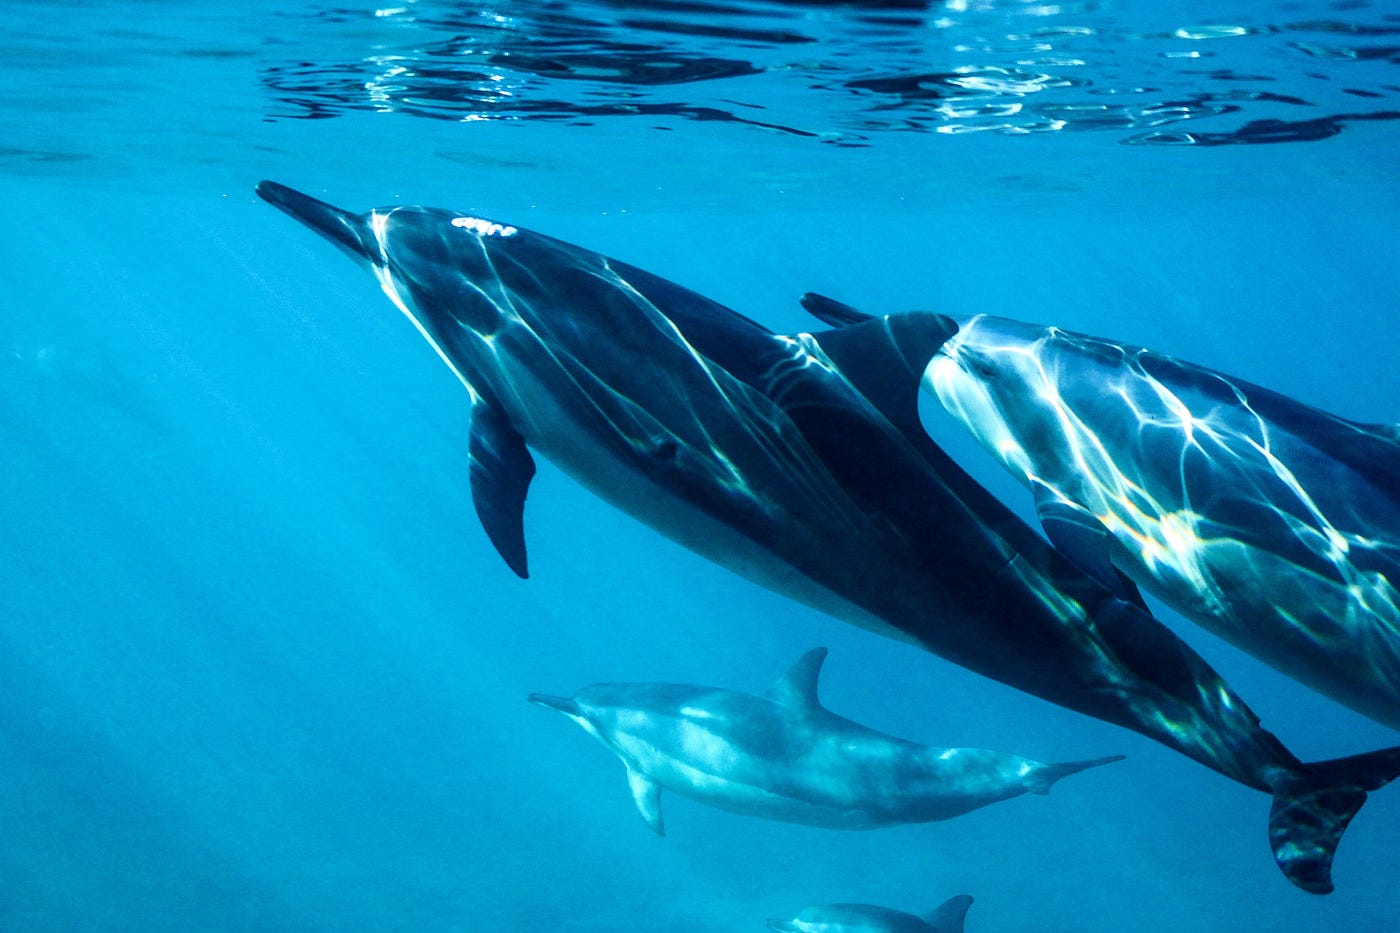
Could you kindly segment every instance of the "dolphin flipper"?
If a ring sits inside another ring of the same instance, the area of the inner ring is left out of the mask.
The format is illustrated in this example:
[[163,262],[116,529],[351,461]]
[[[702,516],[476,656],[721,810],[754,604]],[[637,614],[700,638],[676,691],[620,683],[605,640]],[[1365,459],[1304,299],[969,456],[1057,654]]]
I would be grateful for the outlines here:
[[664,824],[660,803],[660,787],[644,774],[628,765],[627,773],[628,785],[639,812],[650,828],[659,836],[665,836]]
[[1146,610],[1146,603],[1136,584],[1113,564],[1110,547],[1115,540],[1108,529],[1088,510],[1077,503],[1065,500],[1038,481],[1033,488],[1036,511],[1044,530],[1052,545],[1117,597]]
[[535,465],[522,437],[495,407],[478,397],[473,405],[470,435],[470,484],[476,513],[490,540],[512,571],[522,578],[528,578],[528,571],[523,526],[523,509],[530,482],[535,472]]
[[965,916],[973,901],[971,896],[965,894],[953,896],[925,916],[926,921],[936,933],[963,933]]

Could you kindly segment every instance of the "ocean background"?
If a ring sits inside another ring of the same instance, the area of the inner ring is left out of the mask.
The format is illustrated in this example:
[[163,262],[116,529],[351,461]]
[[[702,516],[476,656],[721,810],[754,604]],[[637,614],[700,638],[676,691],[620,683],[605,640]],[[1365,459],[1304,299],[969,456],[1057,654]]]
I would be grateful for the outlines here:
[[[860,900],[920,912],[959,892],[974,895],[968,931],[1389,931],[1400,928],[1400,786],[1374,793],[1339,847],[1330,897],[1294,890],[1274,867],[1264,833],[1269,800],[1133,733],[1066,711],[774,596],[670,544],[540,461],[525,513],[533,579],[519,581],[492,550],[472,511],[466,471],[467,399],[459,383],[359,268],[251,192],[266,177],[356,210],[411,202],[453,208],[560,237],[664,275],[782,332],[814,328],[796,298],[815,289],[876,313],[923,307],[960,317],[983,311],[1114,337],[1224,370],[1360,422],[1399,419],[1400,9],[1385,3],[949,2],[827,5],[740,0],[330,4],[8,0],[0,9],[6,82],[0,109],[0,931],[747,931],[816,903]],[[931,746],[983,746],[1051,762],[1122,753],[1128,760],[948,822],[861,833],[833,832],[730,815],[663,793],[668,837],[654,837],[634,811],[619,762],[573,725],[524,701],[532,690],[563,695],[594,681],[681,681],[760,692],[807,648],[830,646],[821,695],[835,713]],[[1158,616],[1196,646],[1301,758],[1328,758],[1398,743],[1398,735],[1301,687],[1159,607]],[[937,411],[926,424],[960,461],[1023,513],[1030,498]]]

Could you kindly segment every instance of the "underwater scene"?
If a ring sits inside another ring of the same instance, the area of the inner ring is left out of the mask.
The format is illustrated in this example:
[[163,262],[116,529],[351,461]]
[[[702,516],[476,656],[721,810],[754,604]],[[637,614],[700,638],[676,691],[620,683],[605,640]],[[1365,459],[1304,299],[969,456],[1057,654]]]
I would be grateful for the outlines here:
[[0,931],[1012,931],[1394,931],[1400,924],[1400,471],[1400,7],[1382,2],[1165,3],[1154,0],[545,0],[249,3],[11,0],[0,7],[8,83],[0,102],[0,185],[9,214],[0,268]]

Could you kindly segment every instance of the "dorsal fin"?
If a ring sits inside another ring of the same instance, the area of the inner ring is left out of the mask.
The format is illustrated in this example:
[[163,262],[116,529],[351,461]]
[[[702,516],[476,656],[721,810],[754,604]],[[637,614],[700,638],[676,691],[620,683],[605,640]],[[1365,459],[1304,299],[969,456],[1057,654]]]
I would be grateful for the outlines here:
[[918,415],[919,385],[926,367],[944,343],[958,331],[958,325],[952,318],[930,312],[917,311],[882,317],[811,335],[845,379],[892,423],[906,434],[923,434]]
[[818,695],[818,681],[821,668],[828,652],[826,647],[818,647],[807,652],[781,677],[769,689],[765,695],[769,700],[794,710],[801,711],[821,710]]
[[933,911],[926,915],[926,920],[936,933],[963,933],[965,916],[973,901],[971,896],[963,894],[950,898]]
[[874,316],[831,298],[811,291],[801,296],[800,303],[805,310],[829,326],[838,328],[871,321]]

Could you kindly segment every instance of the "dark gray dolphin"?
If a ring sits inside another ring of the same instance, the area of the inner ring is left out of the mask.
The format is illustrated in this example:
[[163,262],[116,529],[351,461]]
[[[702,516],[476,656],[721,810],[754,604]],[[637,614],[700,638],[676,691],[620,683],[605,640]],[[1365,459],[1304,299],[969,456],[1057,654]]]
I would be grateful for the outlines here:
[[[1109,586],[1130,588],[1119,571],[1178,611],[1290,676],[1394,728],[1400,724],[1400,427],[1349,422],[1246,381],[1138,347],[1050,327],[983,315],[966,320],[927,367],[924,384],[1002,465],[1032,490],[1043,526],[1056,547]],[[813,295],[808,307],[852,322],[865,317]]]
[[257,193],[331,241],[369,270],[467,388],[473,409],[469,474],[476,509],[490,538],[516,573],[526,574],[521,510],[534,466],[527,443],[617,506],[699,553],[785,595],[882,634],[903,639],[970,669],[1069,708],[1136,730],[1250,787],[1273,794],[1269,832],[1276,859],[1290,879],[1311,892],[1329,892],[1332,853],[1347,823],[1372,791],[1400,772],[1400,748],[1306,766],[1288,752],[1206,662],[1160,623],[1070,562],[963,472],[929,440],[918,421],[916,401],[923,369],[956,325],[933,314],[894,316],[814,335],[781,336],[710,300],[625,263],[516,227],[446,210],[399,206],[352,214],[269,181]]
[[771,919],[767,922],[768,929],[777,933],[963,933],[965,915],[974,900],[970,895],[956,895],[923,917],[869,904],[836,904],[808,907],[791,920]]
[[927,747],[880,733],[829,712],[818,701],[817,684],[826,649],[808,651],[763,697],[713,687],[664,683],[595,684],[567,698],[532,693],[529,701],[567,715],[621,759],[637,809],[655,832],[664,835],[659,791],[664,788],[731,812],[827,828],[856,830],[949,819],[1027,793],[1045,794],[1057,780],[1085,769],[1121,760],[1123,755],[1061,764],[1043,764],[1013,755],[981,749]]

